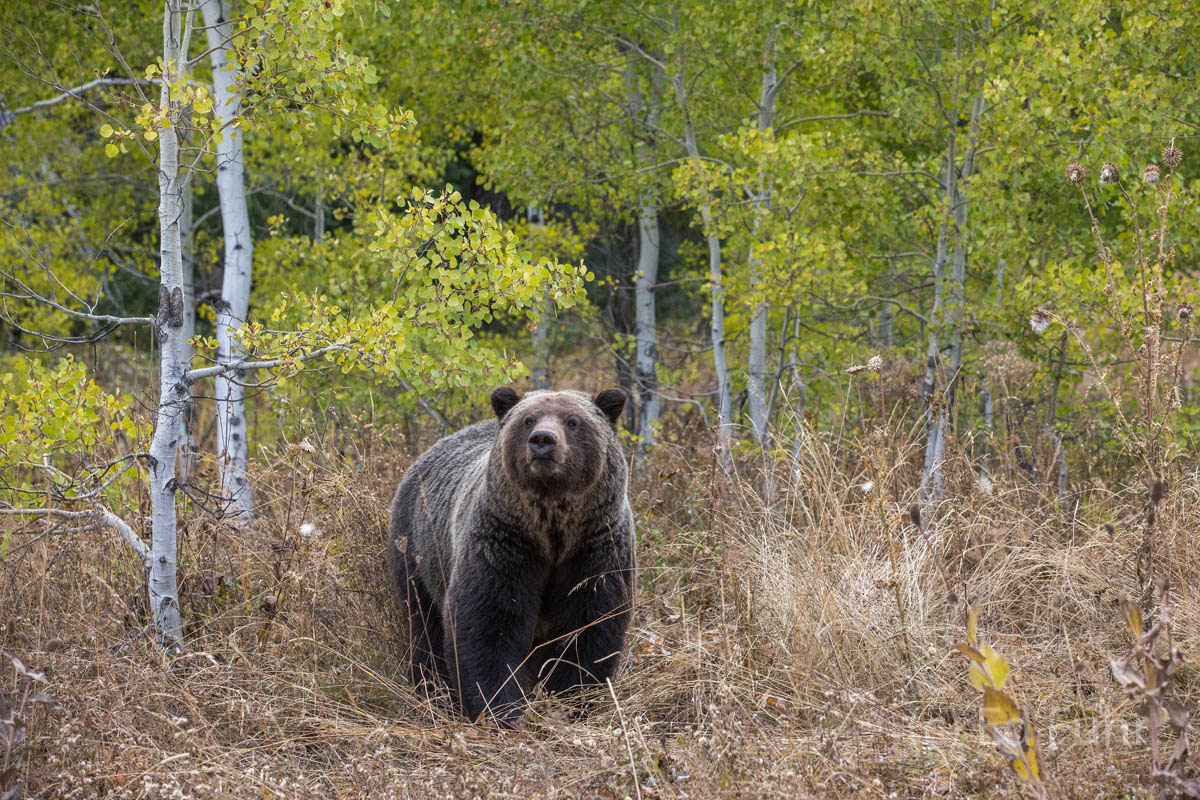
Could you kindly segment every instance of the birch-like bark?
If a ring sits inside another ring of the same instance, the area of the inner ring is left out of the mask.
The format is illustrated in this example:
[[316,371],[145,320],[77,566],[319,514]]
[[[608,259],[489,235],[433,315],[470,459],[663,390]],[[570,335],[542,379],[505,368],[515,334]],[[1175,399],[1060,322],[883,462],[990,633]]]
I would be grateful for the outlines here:
[[794,478],[799,482],[803,474],[801,467],[801,461],[805,434],[804,419],[806,408],[808,386],[800,371],[798,359],[798,341],[800,333],[800,317],[798,313],[793,320],[792,340],[789,353],[790,372],[792,387],[794,393],[793,412],[796,422],[796,432],[792,443],[791,458]]
[[[925,381],[927,439],[920,491],[922,505],[933,506],[940,502],[944,489],[944,459],[956,389],[963,358],[963,323],[965,311],[965,282],[967,251],[966,227],[968,214],[967,184],[974,171],[979,126],[984,108],[984,99],[981,91],[973,103],[962,167],[958,168],[956,119],[948,122],[948,140],[943,183],[951,218],[943,222],[938,241],[934,269],[935,299],[930,313]],[[942,341],[938,320],[944,316],[947,321],[950,357],[944,380],[939,381]],[[949,309],[945,308],[947,267],[949,267]],[[953,238],[953,253],[948,252]]]
[[642,452],[653,446],[660,410],[657,373],[657,340],[655,287],[657,283],[660,249],[660,235],[658,210],[652,203],[643,202],[638,215],[639,247],[638,270],[635,281],[635,315],[636,337],[635,371],[641,409],[638,432]]
[[[220,123],[221,137],[217,145],[217,183],[224,238],[224,269],[221,298],[216,314],[217,362],[229,364],[240,360],[242,353],[235,334],[247,318],[252,275],[253,244],[246,201],[242,133],[238,118],[241,108],[240,71],[230,52],[230,28],[225,0],[204,0],[202,8],[213,74],[214,112]],[[216,406],[217,449],[222,465],[222,493],[228,502],[227,513],[236,518],[248,517],[254,508],[248,473],[248,441],[242,375],[236,372],[224,372],[214,379]]]
[[[642,198],[637,215],[639,242],[637,270],[634,283],[635,329],[635,375],[639,396],[638,434],[640,442],[639,456],[653,447],[660,411],[657,371],[656,289],[661,249],[659,210],[650,193],[645,193]],[[655,70],[650,98],[644,98],[640,89],[637,76],[631,65],[623,73],[630,115],[640,122],[640,129],[634,130],[636,161],[640,169],[652,161],[650,138],[659,121],[662,104],[662,88],[661,73]]]
[[[181,256],[183,275],[183,324],[181,332],[185,369],[190,369],[193,356],[191,341],[195,332],[196,303],[195,298],[195,277],[193,224],[194,196],[190,179],[186,169],[181,169],[182,210],[180,216]],[[180,441],[180,455],[177,465],[177,475],[180,481],[187,481],[194,467],[194,455],[197,449],[194,414],[195,402],[189,387],[182,423],[183,431]]]
[[[994,440],[995,435],[994,414],[995,407],[991,381],[990,377],[985,374],[981,390],[984,418],[984,431],[985,441],[979,461],[979,472],[978,485],[985,494],[991,494],[993,482],[991,476],[993,470]],[[999,259],[994,280],[994,304],[998,309],[1002,306],[1004,281],[1005,259]]]
[[318,176],[316,183],[316,191],[314,207],[314,217],[313,240],[314,244],[322,244],[325,232],[325,210],[323,186]]
[[1064,329],[1059,342],[1059,353],[1053,376],[1046,427],[1047,436],[1051,441],[1053,449],[1052,455],[1058,471],[1057,486],[1059,504],[1065,515],[1070,513],[1070,502],[1067,494],[1068,482],[1068,472],[1063,439],[1057,427],[1057,412],[1062,379],[1066,369],[1066,358],[1070,334]]
[[[717,379],[718,411],[717,428],[718,462],[726,474],[732,474],[732,403],[728,364],[726,354],[724,290],[721,241],[716,232],[711,206],[707,201],[700,206],[701,219],[707,243],[711,299],[711,317],[710,332],[713,351],[714,371]],[[690,113],[688,90],[681,47],[677,57],[677,71],[670,79],[683,121],[685,150],[691,159],[701,158],[694,126]],[[680,31],[677,16],[674,21],[675,31]]]
[[[752,239],[749,254],[751,294],[757,298],[750,326],[750,340],[748,358],[748,403],[752,434],[760,446],[764,448],[768,445],[769,431],[766,385],[767,359],[767,327],[768,305],[761,295],[764,289],[761,260],[755,256],[754,244],[770,211],[772,200],[772,185],[769,177],[760,173],[758,187],[753,193]],[[774,29],[771,30],[764,49],[762,76],[757,125],[760,136],[773,128],[776,112],[776,97],[778,86],[774,50]]]
[[[533,336],[533,362],[532,377],[536,389],[551,389],[549,362],[551,353],[549,333],[554,317],[553,300],[547,295],[538,306],[538,316]],[[532,206],[527,209],[527,220],[530,227],[545,225],[544,210]]]
[[[148,463],[152,535],[148,568],[148,591],[155,629],[163,646],[175,651],[183,647],[183,634],[178,601],[177,570],[177,526],[175,496],[175,463],[182,431],[183,412],[189,395],[185,382],[186,364],[182,253],[180,221],[184,202],[179,160],[179,139],[175,125],[159,129],[159,185],[160,265],[159,307],[156,321],[159,343],[159,398]],[[176,120],[177,103],[172,100],[170,87],[184,61],[181,0],[165,0],[163,30],[164,79],[161,85],[160,104]]]
[[951,264],[951,288],[952,300],[950,317],[952,341],[949,377],[947,383],[947,390],[952,403],[962,365],[964,348],[963,324],[966,304],[965,289],[967,253],[968,183],[973,175],[977,148],[978,129],[984,106],[984,98],[981,91],[973,103],[969,126],[967,147],[958,177],[952,184],[953,188],[954,248]]
[[[942,314],[947,252],[948,225],[944,220],[938,238],[933,270],[934,292],[933,303],[928,316],[927,337],[927,356],[923,387],[923,393],[926,404],[925,418],[927,437],[919,495],[922,506],[934,505],[940,499],[944,485],[942,466],[945,446],[944,416],[945,398],[939,396],[938,374],[940,365],[941,345],[941,332],[938,325]],[[944,179],[947,187],[952,179],[954,167],[954,143],[952,134],[945,166]]]

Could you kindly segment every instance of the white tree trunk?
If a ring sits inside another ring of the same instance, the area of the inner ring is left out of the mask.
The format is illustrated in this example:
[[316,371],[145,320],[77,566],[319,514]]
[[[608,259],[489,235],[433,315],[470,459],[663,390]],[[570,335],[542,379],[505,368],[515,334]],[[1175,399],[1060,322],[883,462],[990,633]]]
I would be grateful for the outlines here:
[[[642,197],[637,216],[639,238],[638,263],[634,284],[635,336],[635,377],[639,397],[638,434],[640,441],[637,463],[641,462],[640,456],[653,447],[660,411],[660,397],[658,389],[657,363],[656,289],[661,249],[658,206],[649,192]],[[640,169],[651,164],[655,154],[651,152],[653,137],[661,115],[664,88],[661,72],[654,70],[649,100],[643,97],[632,58],[623,74],[629,114],[642,128],[634,130],[636,161]]]
[[[989,492],[992,484],[991,474],[992,470],[993,445],[995,432],[994,421],[994,400],[989,376],[984,375],[981,392],[983,404],[984,418],[984,434],[986,439],[979,462],[979,485],[988,487]],[[999,259],[994,282],[994,303],[998,309],[1002,307],[1002,302],[1004,282],[1005,259]]]
[[325,231],[325,207],[323,193],[323,185],[320,181],[319,175],[316,182],[316,193],[314,207],[314,219],[313,240],[315,244],[319,244],[323,242]]
[[[944,223],[939,236],[934,270],[935,298],[930,320],[925,385],[927,400],[927,440],[920,495],[925,505],[935,505],[941,499],[944,487],[944,459],[955,394],[963,359],[963,321],[965,317],[965,279],[967,255],[967,223],[968,211],[967,182],[973,174],[979,126],[984,107],[984,99],[981,92],[973,103],[962,167],[958,169],[955,125],[950,125],[944,175],[946,197],[950,208],[950,220]],[[952,236],[954,244],[950,260],[949,308],[947,318],[950,340],[950,361],[939,390],[940,335],[938,329],[938,314],[943,311],[949,242]]]
[[[767,447],[769,431],[766,384],[767,360],[767,328],[768,306],[761,294],[763,290],[762,263],[755,255],[754,244],[770,211],[772,200],[772,187],[769,177],[759,174],[759,185],[752,195],[753,205],[752,239],[749,252],[751,292],[757,299],[750,327],[750,341],[748,357],[748,403],[752,434],[761,447]],[[776,98],[778,83],[774,59],[774,28],[768,36],[764,54],[758,120],[758,132],[764,133],[772,129],[776,113]]]
[[[946,399],[939,389],[939,377],[941,350],[940,321],[942,314],[949,231],[949,223],[944,220],[939,234],[933,267],[934,297],[927,328],[927,357],[923,388],[926,404],[925,418],[927,437],[919,495],[922,506],[933,506],[940,500],[944,485],[943,463],[945,449]],[[951,131],[947,155],[944,161],[943,181],[946,193],[951,194],[951,185],[955,181],[956,155],[954,132]]]
[[[553,300],[547,296],[540,303],[537,310],[538,316],[533,336],[533,362],[532,377],[536,389],[551,389],[549,363],[551,352],[549,334],[554,317]],[[532,206],[527,209],[527,219],[530,226],[541,226],[545,224],[544,210]]]
[[[185,379],[185,318],[180,220],[184,204],[179,162],[179,139],[174,125],[159,130],[159,169],[160,279],[157,327],[159,342],[159,396],[154,433],[150,445],[149,473],[152,537],[148,570],[148,591],[155,629],[163,646],[175,651],[183,647],[183,635],[178,599],[177,574],[177,528],[175,494],[175,463],[182,430],[182,416],[189,394]],[[164,78],[159,101],[164,108],[173,108],[170,85],[178,77],[175,72],[183,62],[181,0],[165,0],[163,31]]]
[[[195,332],[195,280],[193,221],[194,196],[190,179],[186,169],[181,169],[182,210],[180,216],[181,257],[183,274],[183,323],[181,334],[183,341],[185,369],[190,369],[193,356],[191,340]],[[193,459],[196,448],[193,413],[195,403],[188,386],[189,395],[184,411],[179,460],[177,464],[177,476],[180,481],[187,481],[193,469]]]
[[[213,74],[214,113],[220,121],[222,137],[217,146],[217,183],[224,236],[224,270],[221,299],[216,318],[217,363],[232,363],[241,359],[242,351],[235,338],[238,328],[246,321],[251,286],[253,245],[246,202],[242,132],[237,119],[241,109],[240,71],[230,52],[228,16],[224,0],[204,0],[202,7]],[[252,513],[253,501],[248,475],[248,454],[247,425],[241,372],[221,374],[214,379],[217,419],[217,450],[222,462],[222,493],[228,501],[227,513],[240,519]]]
[[642,204],[638,217],[639,243],[638,271],[635,280],[635,321],[636,341],[635,372],[640,397],[639,434],[641,450],[645,451],[653,446],[660,410],[657,374],[657,340],[655,288],[657,284],[660,252],[660,235],[658,209],[650,202]]
[[[724,472],[729,475],[732,471],[732,405],[728,365],[726,356],[724,290],[721,241],[716,233],[710,203],[701,203],[701,218],[706,234],[709,268],[711,300],[711,325],[710,329],[713,352],[714,370],[717,382],[718,408],[717,430],[718,460]],[[681,51],[677,57],[678,70],[671,80],[679,110],[683,119],[685,149],[690,158],[699,159],[700,155],[696,133],[690,116],[688,90]],[[678,19],[673,22],[678,32]]]
[[545,298],[538,307],[538,316],[533,337],[534,363],[532,373],[535,389],[551,389],[551,384],[549,366],[550,350],[549,331],[554,319],[553,304],[550,298]]
[[798,341],[800,333],[800,318],[798,313],[794,319],[791,345],[789,351],[789,366],[792,387],[794,394],[793,408],[796,424],[796,432],[792,443],[791,458],[794,478],[798,484],[802,477],[801,458],[805,436],[804,419],[806,408],[808,386],[800,371],[799,362]]
[[[724,294],[720,239],[714,232],[706,236],[708,246],[711,293],[711,338],[713,349],[714,369],[718,386],[718,410],[717,433],[720,464],[726,473],[732,473],[732,425],[731,420],[732,408],[730,384],[725,344],[725,325]],[[705,204],[701,210],[702,222],[707,230],[712,230],[714,224],[709,205]]]

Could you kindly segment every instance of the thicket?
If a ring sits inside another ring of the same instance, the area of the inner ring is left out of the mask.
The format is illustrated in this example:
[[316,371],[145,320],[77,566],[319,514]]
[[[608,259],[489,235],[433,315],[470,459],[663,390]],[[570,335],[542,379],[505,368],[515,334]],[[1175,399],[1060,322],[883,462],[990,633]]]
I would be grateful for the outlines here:
[[[0,796],[745,797],[768,796],[1200,796],[1189,747],[1196,700],[1198,486],[1194,155],[1197,18],[1182,8],[1084,3],[755,3],[535,3],[167,2],[121,6],[19,4],[0,21],[0,333]],[[440,435],[485,416],[490,389],[502,385],[624,389],[642,575],[624,670],[587,712],[534,695],[526,731],[498,734],[464,724],[404,684],[396,617],[381,569],[387,505],[406,464]]]

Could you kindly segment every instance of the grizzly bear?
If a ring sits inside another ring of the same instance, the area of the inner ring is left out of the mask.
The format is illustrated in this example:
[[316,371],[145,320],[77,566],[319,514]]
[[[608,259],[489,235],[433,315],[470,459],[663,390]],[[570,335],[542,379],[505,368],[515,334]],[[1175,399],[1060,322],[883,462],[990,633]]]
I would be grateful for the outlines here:
[[521,398],[513,388],[501,387],[490,395],[496,419],[472,425],[435,443],[405,472],[392,505],[388,558],[394,589],[407,614],[411,678],[416,685],[438,676],[448,684],[462,711],[473,721],[484,714],[500,725],[511,725],[521,718],[524,694],[539,682],[549,692],[564,693],[607,680],[616,670],[630,617],[636,567],[633,519],[627,496],[627,468],[615,427],[626,402],[623,390],[608,389],[591,398],[578,391],[533,391]]

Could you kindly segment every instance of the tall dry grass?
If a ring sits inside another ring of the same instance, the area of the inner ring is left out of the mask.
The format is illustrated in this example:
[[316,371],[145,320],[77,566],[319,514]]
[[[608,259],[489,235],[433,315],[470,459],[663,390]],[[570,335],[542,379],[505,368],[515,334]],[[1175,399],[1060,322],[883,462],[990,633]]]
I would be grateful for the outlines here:
[[[625,664],[611,690],[595,690],[587,714],[552,697],[532,696],[525,731],[504,733],[464,723],[404,683],[397,615],[383,575],[382,552],[388,504],[410,450],[395,432],[348,434],[344,457],[292,445],[266,454],[257,469],[262,514],[245,530],[221,524],[194,510],[185,515],[181,596],[191,650],[169,661],[149,640],[141,574],[116,539],[95,533],[63,535],[37,521],[19,528],[0,572],[0,648],[47,672],[48,691],[64,709],[37,706],[30,714],[18,772],[33,797],[321,797],[672,798],[1017,796],[1020,789],[979,728],[978,697],[956,652],[968,602],[980,607],[981,632],[1014,666],[1012,687],[1040,730],[1052,797],[1148,796],[1146,732],[1109,673],[1109,661],[1129,652],[1117,593],[1137,594],[1135,567],[1144,499],[1137,491],[1093,488],[1079,494],[1080,512],[1068,518],[1049,491],[998,474],[993,495],[978,494],[965,461],[948,467],[953,495],[917,526],[908,512],[918,445],[907,430],[875,431],[856,444],[807,433],[798,463],[778,463],[773,503],[761,501],[757,474],[720,481],[705,437],[662,447],[631,489],[640,538],[641,583]],[[1175,586],[1173,646],[1200,653],[1200,569],[1194,556],[1200,524],[1200,482],[1193,464],[1176,476],[1161,512],[1160,554]],[[1196,708],[1200,692],[1195,670],[1186,664],[1175,680],[1181,701]],[[11,695],[27,680],[0,663],[0,691]]]

